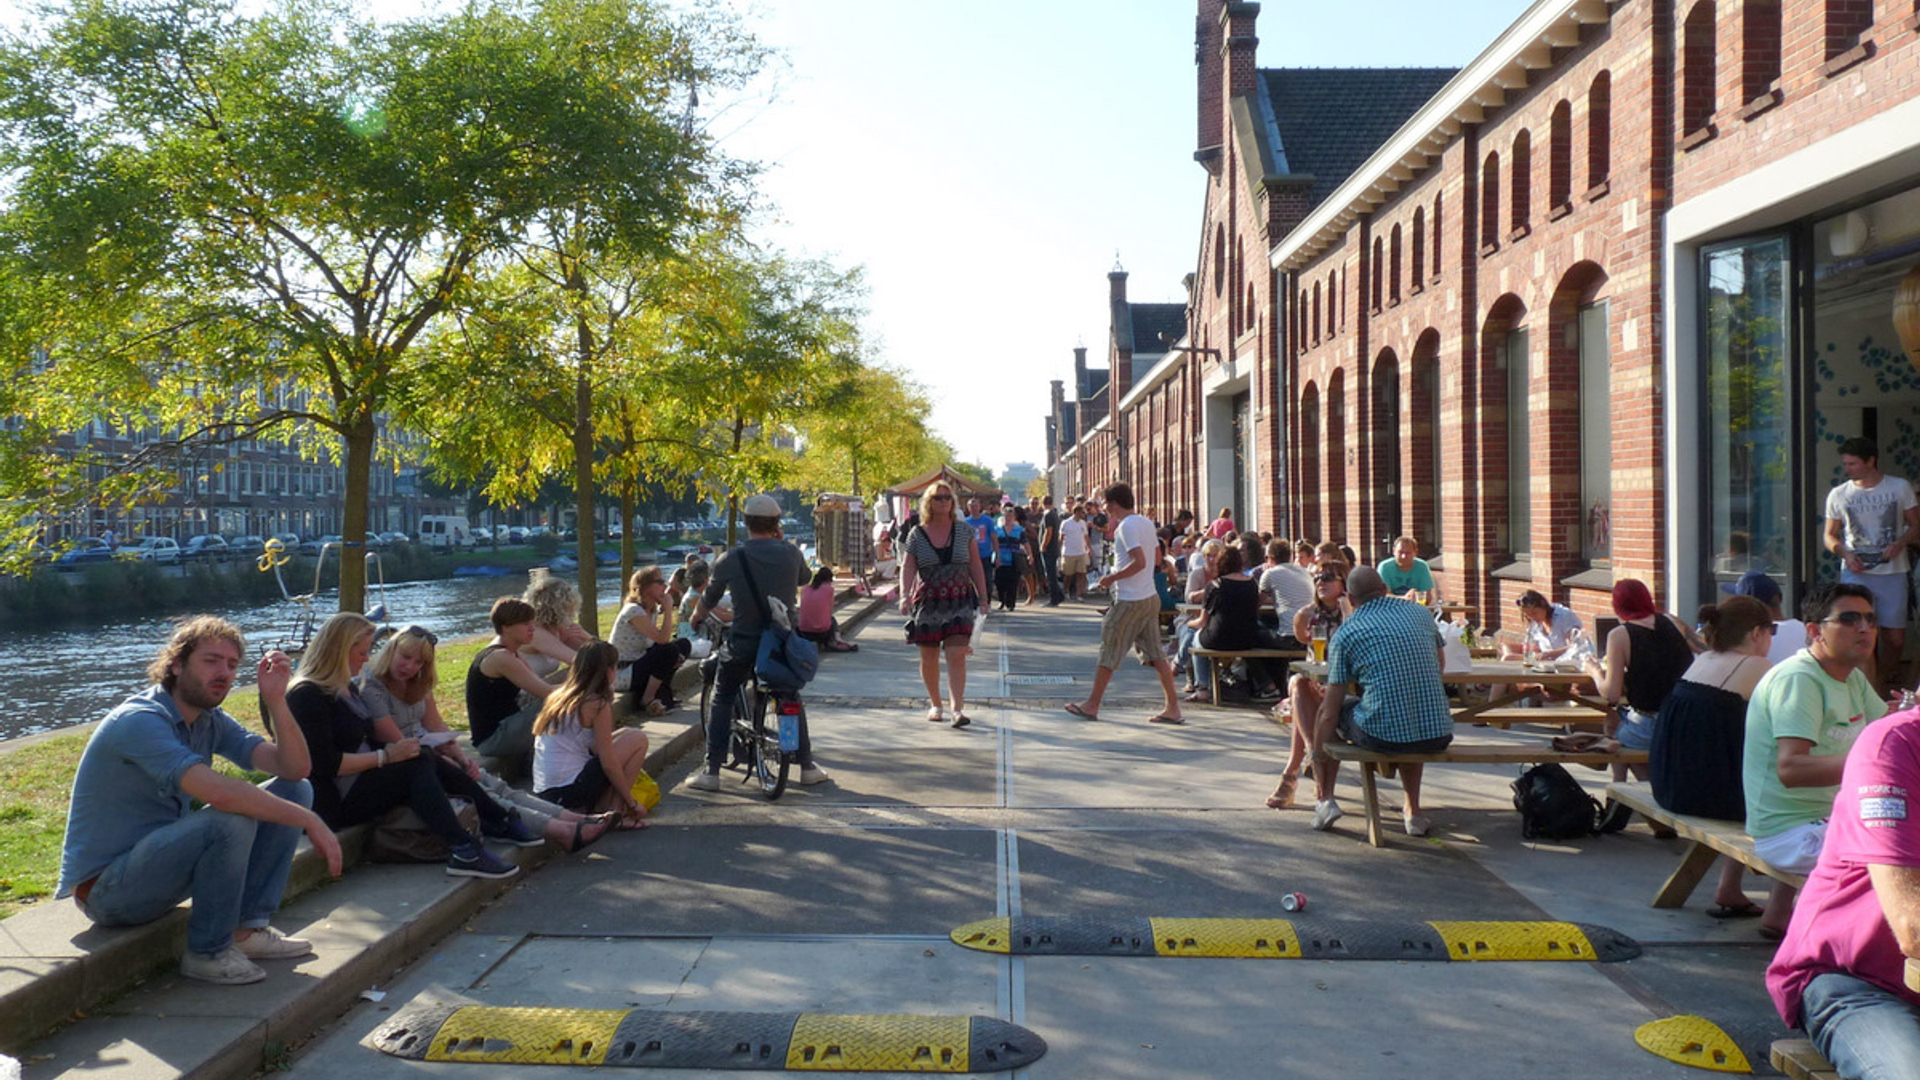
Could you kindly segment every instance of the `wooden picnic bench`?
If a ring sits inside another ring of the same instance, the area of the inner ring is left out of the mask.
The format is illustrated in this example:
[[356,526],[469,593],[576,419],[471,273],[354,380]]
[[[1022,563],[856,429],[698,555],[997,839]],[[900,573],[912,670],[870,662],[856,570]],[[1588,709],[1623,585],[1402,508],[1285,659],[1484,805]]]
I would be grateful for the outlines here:
[[1439,753],[1421,754],[1376,752],[1341,742],[1332,742],[1325,747],[1326,753],[1337,761],[1350,761],[1360,764],[1369,843],[1375,847],[1385,846],[1380,821],[1376,776],[1383,772],[1390,777],[1398,766],[1413,764],[1533,764],[1549,762],[1604,765],[1645,763],[1649,758],[1646,751],[1624,749],[1610,752],[1577,752],[1557,751],[1546,745],[1488,744],[1454,744]]
[[1642,782],[1615,782],[1606,787],[1608,797],[1642,814],[1652,821],[1669,826],[1691,844],[1682,862],[1656,893],[1650,906],[1658,908],[1677,908],[1682,906],[1719,856],[1729,857],[1766,876],[1796,888],[1804,887],[1806,878],[1771,865],[1755,854],[1752,840],[1738,823],[1674,813],[1660,806],[1652,796],[1650,784]]
[[1476,709],[1465,706],[1456,706],[1453,711],[1456,724],[1469,724],[1503,728],[1524,724],[1532,724],[1580,730],[1600,730],[1604,723],[1604,718],[1587,709],[1547,707],[1543,708],[1520,708]]
[[[1233,661],[1241,659],[1271,659],[1289,661],[1302,661],[1309,655],[1303,649],[1269,649],[1265,648],[1242,650],[1214,650],[1201,647],[1196,644],[1189,651],[1192,656],[1209,658],[1211,690],[1213,704],[1221,704],[1219,681],[1223,666],[1230,666]],[[1279,683],[1284,691],[1284,678]]]
[[1776,1040],[1771,1044],[1769,1058],[1773,1067],[1792,1080],[1839,1080],[1838,1074],[1807,1038],[1789,1038]]

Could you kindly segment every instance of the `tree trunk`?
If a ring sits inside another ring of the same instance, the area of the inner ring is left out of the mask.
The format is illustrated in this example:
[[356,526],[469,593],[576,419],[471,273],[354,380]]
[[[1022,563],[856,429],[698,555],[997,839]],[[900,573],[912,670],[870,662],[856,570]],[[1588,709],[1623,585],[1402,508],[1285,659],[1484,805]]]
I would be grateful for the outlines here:
[[[730,484],[726,533],[728,550],[734,548],[738,544],[737,536],[740,498],[737,483]],[[742,445],[745,422],[737,418],[733,425],[732,456],[737,459]]]
[[345,436],[345,485],[339,572],[339,610],[359,613],[366,609],[366,548],[365,543],[371,470],[374,460],[376,429],[373,412],[363,409],[348,419]]
[[621,478],[620,486],[619,510],[622,532],[620,548],[621,568],[621,587],[623,591],[634,573],[636,539],[634,535],[634,521],[636,497],[634,479],[629,475]]
[[576,384],[573,442],[575,466],[577,580],[581,596],[580,624],[591,636],[598,637],[597,561],[595,555],[593,509],[595,500],[593,458],[594,443],[591,387],[588,364],[592,347],[592,332],[583,318],[578,322],[579,350]]

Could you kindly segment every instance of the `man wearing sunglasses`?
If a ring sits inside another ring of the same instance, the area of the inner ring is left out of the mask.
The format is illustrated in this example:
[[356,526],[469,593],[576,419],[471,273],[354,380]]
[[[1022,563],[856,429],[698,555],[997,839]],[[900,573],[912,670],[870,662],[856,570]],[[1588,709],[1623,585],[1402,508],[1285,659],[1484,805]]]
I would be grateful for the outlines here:
[[[1817,864],[1848,752],[1866,725],[1888,711],[1863,671],[1875,652],[1878,625],[1874,593],[1862,584],[1840,583],[1815,591],[1802,611],[1810,631],[1808,647],[1770,669],[1755,687],[1747,712],[1742,780],[1747,808],[1746,828],[1760,857],[1785,871],[1805,875]],[[1794,894],[1793,888],[1776,884],[1759,933],[1778,940],[1789,922]]]

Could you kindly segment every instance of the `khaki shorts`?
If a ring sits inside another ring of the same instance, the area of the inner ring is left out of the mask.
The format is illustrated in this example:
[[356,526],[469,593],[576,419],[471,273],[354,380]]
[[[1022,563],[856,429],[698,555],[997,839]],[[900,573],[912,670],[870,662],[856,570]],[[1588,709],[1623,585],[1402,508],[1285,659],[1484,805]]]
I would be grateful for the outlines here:
[[1069,575],[1084,574],[1087,569],[1087,558],[1085,554],[1063,556],[1059,571],[1063,575]]
[[1130,601],[1115,601],[1110,604],[1102,623],[1099,667],[1117,669],[1124,660],[1129,649],[1137,649],[1142,659],[1147,662],[1164,661],[1159,631],[1160,600],[1156,596]]

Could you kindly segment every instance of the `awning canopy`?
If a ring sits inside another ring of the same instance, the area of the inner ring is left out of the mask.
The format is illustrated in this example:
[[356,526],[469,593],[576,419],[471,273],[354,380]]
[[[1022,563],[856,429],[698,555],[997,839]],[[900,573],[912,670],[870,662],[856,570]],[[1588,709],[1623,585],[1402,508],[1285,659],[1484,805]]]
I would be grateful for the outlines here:
[[946,481],[960,499],[977,497],[989,502],[998,503],[1004,494],[1001,488],[979,482],[953,469],[950,465],[944,463],[937,468],[910,480],[887,489],[886,495],[903,498],[915,498],[937,481]]

